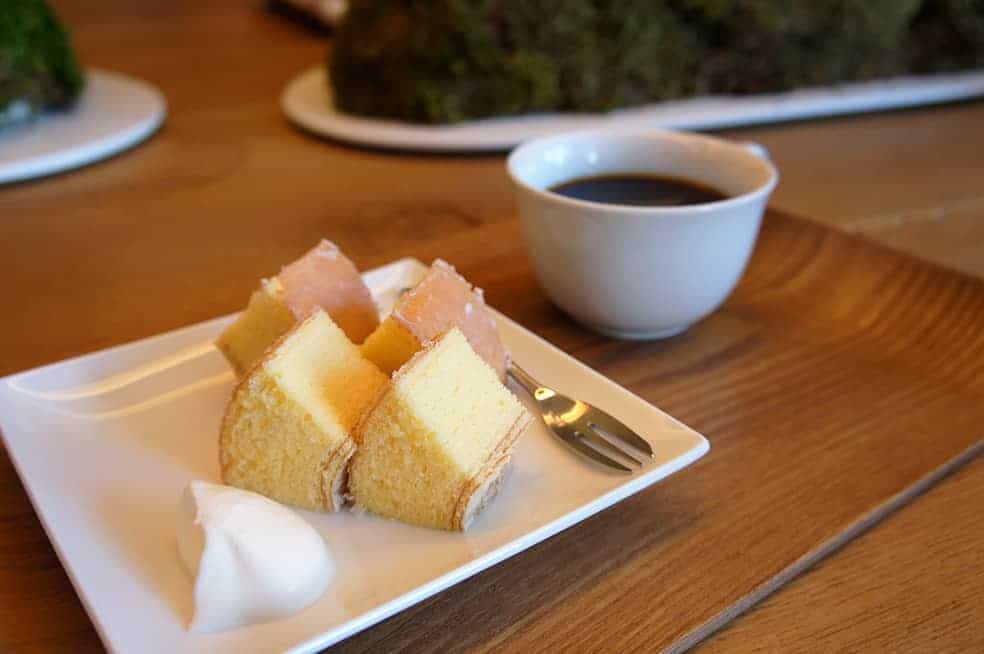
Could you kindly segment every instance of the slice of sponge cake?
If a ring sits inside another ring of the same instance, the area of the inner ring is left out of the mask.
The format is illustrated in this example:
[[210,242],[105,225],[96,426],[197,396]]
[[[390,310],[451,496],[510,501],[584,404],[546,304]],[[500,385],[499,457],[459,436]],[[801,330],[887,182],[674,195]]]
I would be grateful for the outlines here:
[[329,241],[324,240],[296,261],[285,266],[276,278],[261,281],[260,287],[252,296],[247,308],[234,323],[221,334],[216,343],[238,375],[244,374],[272,343],[281,336],[297,321],[305,317],[316,308],[324,309],[353,342],[360,343],[378,326],[378,311],[367,288],[354,265]]
[[286,304],[283,286],[277,278],[261,280],[260,288],[253,293],[246,309],[217,339],[216,345],[224,355],[238,376],[242,376],[262,355],[267,348],[291,328],[297,319]]
[[387,373],[391,373],[404,364],[427,343],[453,327],[458,327],[479,356],[492,367],[500,379],[504,379],[508,363],[508,355],[499,337],[494,317],[484,302],[480,289],[475,289],[447,263],[437,259],[418,284],[399,299],[392,312],[366,340],[362,348],[364,355]]
[[317,309],[310,316],[296,325],[262,357],[237,386],[227,408],[220,435],[220,459],[223,481],[228,484],[260,493],[273,499],[306,509],[333,511],[341,507],[341,491],[348,462],[357,447],[351,436],[352,428],[385,387],[388,379],[374,365],[363,358],[358,349],[324,311]]
[[525,431],[532,418],[523,405],[501,384],[494,370],[477,355],[459,329],[454,328],[427,346],[397,372],[389,385],[357,428],[359,447],[351,464],[348,485],[356,505],[380,515],[419,525],[450,530],[464,530],[495,493],[517,437]]

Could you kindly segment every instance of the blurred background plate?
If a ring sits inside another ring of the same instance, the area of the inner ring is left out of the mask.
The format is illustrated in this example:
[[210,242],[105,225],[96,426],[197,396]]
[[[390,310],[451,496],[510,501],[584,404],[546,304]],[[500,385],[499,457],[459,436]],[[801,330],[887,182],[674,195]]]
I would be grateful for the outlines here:
[[47,112],[35,120],[0,131],[0,184],[48,175],[82,166],[118,153],[140,143],[154,133],[163,121],[166,113],[166,100],[159,90],[146,82],[125,75],[99,70],[88,70],[86,87],[76,106],[72,110]]
[[602,114],[543,114],[494,118],[447,125],[427,125],[369,118],[341,113],[334,105],[333,93],[323,66],[304,71],[288,83],[281,98],[282,108],[290,119],[301,127],[314,133],[357,145],[417,151],[505,151],[526,140],[554,132],[597,127],[615,123],[621,126],[645,126],[675,129],[711,129],[890,109],[947,102],[984,95],[984,71],[889,79],[766,95],[700,97],[692,99],[659,103]]

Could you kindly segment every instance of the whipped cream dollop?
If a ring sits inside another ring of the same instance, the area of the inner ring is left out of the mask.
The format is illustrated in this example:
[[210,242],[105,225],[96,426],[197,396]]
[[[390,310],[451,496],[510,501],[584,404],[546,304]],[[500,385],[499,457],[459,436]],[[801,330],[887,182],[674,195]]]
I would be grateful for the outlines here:
[[258,494],[222,485],[193,480],[186,489],[182,498],[177,537],[181,557],[194,582],[195,611],[189,629],[196,632],[214,632],[288,616],[300,611],[319,599],[334,576],[335,565],[327,546],[320,534],[296,513],[284,506]]

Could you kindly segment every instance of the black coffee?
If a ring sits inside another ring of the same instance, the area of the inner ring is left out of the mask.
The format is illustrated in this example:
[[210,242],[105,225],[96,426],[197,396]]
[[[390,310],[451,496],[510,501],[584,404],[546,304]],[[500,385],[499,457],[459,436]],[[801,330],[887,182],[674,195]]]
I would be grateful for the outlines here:
[[640,206],[678,206],[700,204],[727,199],[727,195],[713,188],[687,179],[650,175],[628,173],[579,178],[550,187],[550,191],[570,198],[601,203]]

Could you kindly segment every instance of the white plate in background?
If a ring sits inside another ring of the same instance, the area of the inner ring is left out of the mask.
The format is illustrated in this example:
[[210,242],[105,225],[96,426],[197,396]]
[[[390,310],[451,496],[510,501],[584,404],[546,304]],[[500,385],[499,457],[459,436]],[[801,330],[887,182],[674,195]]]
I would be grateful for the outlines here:
[[[299,511],[328,541],[338,565],[337,578],[320,601],[293,617],[216,634],[190,634],[185,628],[191,613],[192,583],[182,568],[175,543],[177,507],[182,490],[193,478],[219,482],[218,425],[235,379],[211,341],[235,318],[230,316],[0,379],[0,424],[6,446],[47,533],[107,648],[121,652],[212,652],[271,651],[314,652],[362,630],[558,533],[692,463],[710,447],[702,436],[505,317],[497,314],[501,335],[517,361],[545,383],[608,410],[650,441],[656,458],[630,476],[605,469],[578,457],[536,421],[521,439],[499,495],[466,534],[437,531],[344,511],[333,515]],[[426,267],[406,258],[365,274],[365,279],[385,311],[401,289],[419,279]]]
[[45,112],[35,119],[0,130],[0,184],[44,176],[76,168],[108,157],[139,144],[153,134],[163,122],[166,112],[166,100],[158,89],[145,82],[119,73],[91,69],[86,71],[87,84],[76,105],[69,110]]
[[508,150],[524,141],[555,132],[599,127],[610,124],[696,130],[720,128],[918,106],[984,96],[984,71],[895,78],[773,94],[737,96],[710,96],[664,102],[601,114],[551,113],[484,119],[449,125],[425,125],[363,117],[343,113],[335,107],[333,93],[323,65],[305,70],[288,83],[281,97],[281,105],[287,116],[300,127],[317,134],[353,144],[399,150],[459,152]]

